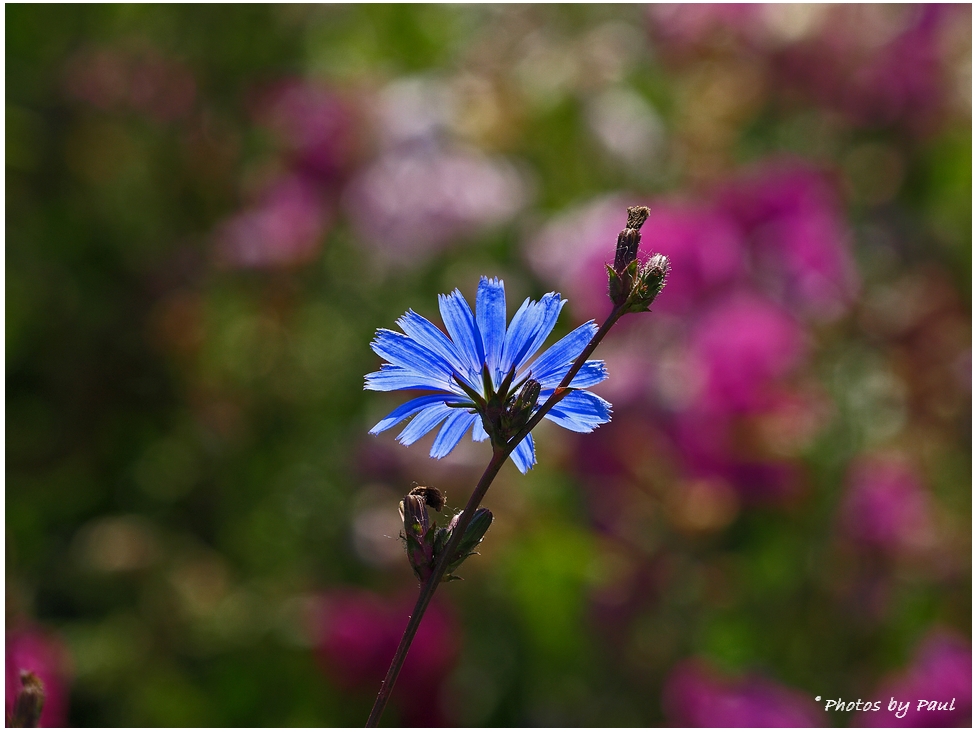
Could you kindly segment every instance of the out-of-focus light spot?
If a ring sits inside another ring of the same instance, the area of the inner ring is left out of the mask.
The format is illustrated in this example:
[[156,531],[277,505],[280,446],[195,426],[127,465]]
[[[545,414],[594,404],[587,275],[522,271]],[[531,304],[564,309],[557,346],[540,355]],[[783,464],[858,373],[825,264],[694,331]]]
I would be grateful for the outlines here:
[[208,616],[215,612],[230,590],[229,583],[228,570],[223,558],[215,554],[209,554],[190,558],[178,564],[169,574],[169,580],[179,599],[183,608],[191,617]]
[[512,122],[505,117],[504,103],[491,79],[475,74],[462,74],[453,81],[452,87],[456,102],[454,106],[453,127],[460,136],[468,138],[477,143],[490,144],[506,135],[505,126]]
[[907,419],[906,385],[897,375],[887,370],[874,370],[865,374],[849,385],[848,401],[856,421],[862,428],[867,444],[880,444],[895,436],[903,429]]
[[780,457],[796,457],[809,447],[831,417],[833,404],[819,395],[801,393],[791,393],[777,397],[769,407],[754,419],[759,439],[771,454]]
[[774,45],[785,45],[796,42],[816,34],[826,21],[828,6],[811,3],[792,3],[779,5],[762,5],[763,20],[768,36]]
[[675,484],[667,493],[665,502],[666,514],[676,528],[690,533],[713,532],[725,528],[735,519],[739,511],[739,499],[735,490],[727,483],[720,479],[696,479]]
[[360,235],[384,258],[400,264],[419,263],[423,256],[446,245],[454,238],[468,238],[485,229],[509,221],[526,203],[528,188],[519,172],[506,161],[487,157],[468,150],[409,149],[384,155],[352,181],[345,194],[345,204]]
[[665,130],[662,120],[649,103],[636,93],[625,88],[614,88],[601,93],[589,102],[587,112],[589,124],[600,142],[609,152],[630,167],[642,170],[653,164],[663,151]]
[[640,30],[633,25],[619,21],[607,21],[588,32],[580,41],[580,50],[585,62],[581,72],[587,80],[596,85],[614,84],[620,82],[625,75],[635,64],[638,59],[646,50],[646,42]]
[[569,44],[559,39],[548,38],[538,31],[524,39],[519,53],[520,57],[515,63],[514,68],[516,79],[528,104],[538,109],[546,109],[556,104],[575,86],[582,71],[580,67],[580,59]]
[[143,518],[136,516],[120,516],[101,519],[82,527],[73,539],[72,550],[78,562],[87,569],[106,573],[125,572],[143,569],[153,564],[159,557],[159,547],[153,526]]
[[420,139],[427,139],[447,129],[455,115],[456,98],[449,85],[438,79],[422,77],[407,77],[393,82],[378,93],[376,114],[386,145],[395,145]]
[[656,362],[658,372],[656,382],[657,392],[665,407],[674,411],[679,411],[694,404],[698,399],[706,382],[706,375],[699,361],[691,356],[685,349],[671,348],[660,355]]

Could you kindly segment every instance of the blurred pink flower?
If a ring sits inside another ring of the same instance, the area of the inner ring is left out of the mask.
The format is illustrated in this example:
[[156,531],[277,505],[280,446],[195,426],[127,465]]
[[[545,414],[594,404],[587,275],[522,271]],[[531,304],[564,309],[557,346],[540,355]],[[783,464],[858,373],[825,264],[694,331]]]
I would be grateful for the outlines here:
[[236,267],[276,267],[304,263],[316,258],[332,218],[319,187],[300,174],[279,178],[267,190],[258,204],[233,216],[218,227],[216,237],[217,255],[222,262]]
[[[411,612],[413,602],[389,599],[365,590],[337,590],[325,595],[318,620],[318,655],[323,671],[341,689],[375,691],[384,677]],[[444,605],[435,602],[428,609],[415,637],[394,692],[404,724],[414,726],[438,726],[444,723],[438,698],[442,684],[454,665],[460,648],[460,630],[454,617]]]
[[698,727],[810,727],[825,725],[824,715],[813,700],[813,696],[790,688],[759,676],[732,679],[725,677],[701,661],[691,660],[680,663],[672,672],[663,689],[663,704],[668,722],[675,726]]
[[718,206],[739,223],[745,239],[750,245],[754,279],[763,290],[807,318],[818,320],[832,320],[843,314],[857,296],[858,280],[855,264],[851,254],[847,227],[836,191],[823,173],[803,162],[791,160],[773,160],[737,176],[724,187],[719,196]]
[[288,79],[259,94],[255,106],[255,115],[261,124],[271,130],[288,157],[290,166],[323,183],[338,175],[349,163],[353,150],[353,120],[350,108],[330,87],[300,79]]
[[[880,711],[859,713],[851,720],[854,727],[964,727],[972,725],[972,653],[970,644],[958,636],[943,632],[934,632],[920,644],[910,665],[906,670],[881,685],[874,696],[882,702]],[[911,703],[907,712],[901,719],[887,709],[890,699]],[[951,701],[954,709],[935,710],[918,709],[920,699],[950,705]]]
[[45,701],[40,721],[40,727],[63,727],[67,725],[70,680],[67,650],[60,641],[52,635],[36,628],[27,627],[16,630],[8,630],[6,637],[6,714],[11,713],[16,695],[21,688],[20,670],[30,670],[41,679],[45,689]]
[[345,193],[345,205],[360,236],[380,253],[392,260],[406,264],[447,245],[454,239],[468,239],[485,229],[509,221],[526,203],[527,189],[522,177],[515,168],[503,160],[490,158],[473,151],[446,150],[423,144],[386,153],[352,180]]
[[903,460],[887,457],[865,457],[856,461],[849,471],[849,489],[840,506],[840,521],[846,534],[860,544],[890,553],[917,552],[930,547],[935,539],[935,528],[931,498],[917,473]]

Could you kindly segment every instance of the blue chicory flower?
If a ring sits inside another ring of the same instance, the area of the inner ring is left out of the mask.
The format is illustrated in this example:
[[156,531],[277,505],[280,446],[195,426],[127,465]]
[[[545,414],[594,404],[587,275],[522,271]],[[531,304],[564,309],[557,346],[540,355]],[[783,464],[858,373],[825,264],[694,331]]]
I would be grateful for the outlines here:
[[[365,388],[374,391],[429,390],[433,393],[416,397],[399,406],[372,428],[370,434],[379,434],[409,417],[413,417],[397,438],[401,444],[410,445],[444,422],[429,453],[438,460],[451,452],[470,428],[475,442],[487,439],[492,426],[489,405],[510,405],[529,378],[538,381],[541,387],[533,411],[551,395],[598,329],[593,320],[580,326],[538,356],[533,358],[553,329],[565,301],[558,293],[547,293],[538,302],[527,298],[513,317],[507,330],[504,283],[496,278],[482,277],[478,288],[475,314],[459,290],[439,297],[439,309],[449,337],[427,319],[410,310],[396,322],[404,333],[379,328],[370,348],[388,362],[365,377]],[[569,385],[574,388],[544,417],[573,432],[589,432],[610,420],[610,403],[584,389],[597,384],[608,376],[603,361],[588,359]],[[524,474],[536,463],[532,435],[528,435],[510,454],[514,464]]]

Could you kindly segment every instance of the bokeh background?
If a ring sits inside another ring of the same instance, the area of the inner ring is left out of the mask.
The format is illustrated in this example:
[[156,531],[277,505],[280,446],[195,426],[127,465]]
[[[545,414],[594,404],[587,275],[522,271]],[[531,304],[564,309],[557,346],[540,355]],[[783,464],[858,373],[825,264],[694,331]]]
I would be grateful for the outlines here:
[[[413,482],[437,486],[460,508],[489,456],[468,440],[441,462],[366,431],[403,396],[364,393],[362,377],[380,363],[367,343],[409,307],[437,321],[436,294],[458,287],[471,299],[481,273],[504,277],[511,306],[556,288],[569,299],[557,332],[606,313],[604,268],[630,204],[651,206],[643,247],[670,255],[674,274],[651,315],[630,316],[601,347],[612,377],[596,390],[615,404],[614,422],[587,436],[539,427],[537,467],[525,478],[507,465],[486,499],[497,518],[480,551],[440,593],[420,631],[384,723],[414,725],[969,725],[971,721],[971,6],[6,6],[6,698],[9,712],[18,668],[34,668],[49,689],[43,724],[116,726],[362,725],[417,591],[398,536],[397,503]],[[883,701],[881,712],[823,711],[826,699]],[[955,702],[954,711],[915,712],[917,698]],[[884,709],[890,697],[914,702],[901,721]]]

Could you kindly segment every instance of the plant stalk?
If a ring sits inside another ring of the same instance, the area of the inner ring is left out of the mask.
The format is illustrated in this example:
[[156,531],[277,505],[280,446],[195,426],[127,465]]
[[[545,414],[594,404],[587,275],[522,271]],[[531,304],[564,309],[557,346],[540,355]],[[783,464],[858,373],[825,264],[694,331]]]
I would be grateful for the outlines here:
[[616,306],[574,362],[554,392],[532,416],[523,428],[504,445],[494,447],[493,456],[475,487],[462,513],[447,545],[441,553],[433,573],[421,587],[417,601],[380,689],[366,725],[367,729],[377,727],[424,614],[444,574],[448,560],[453,554],[492,482],[511,453],[549,411],[570,392],[567,388],[592,353],[624,312],[623,306]]

